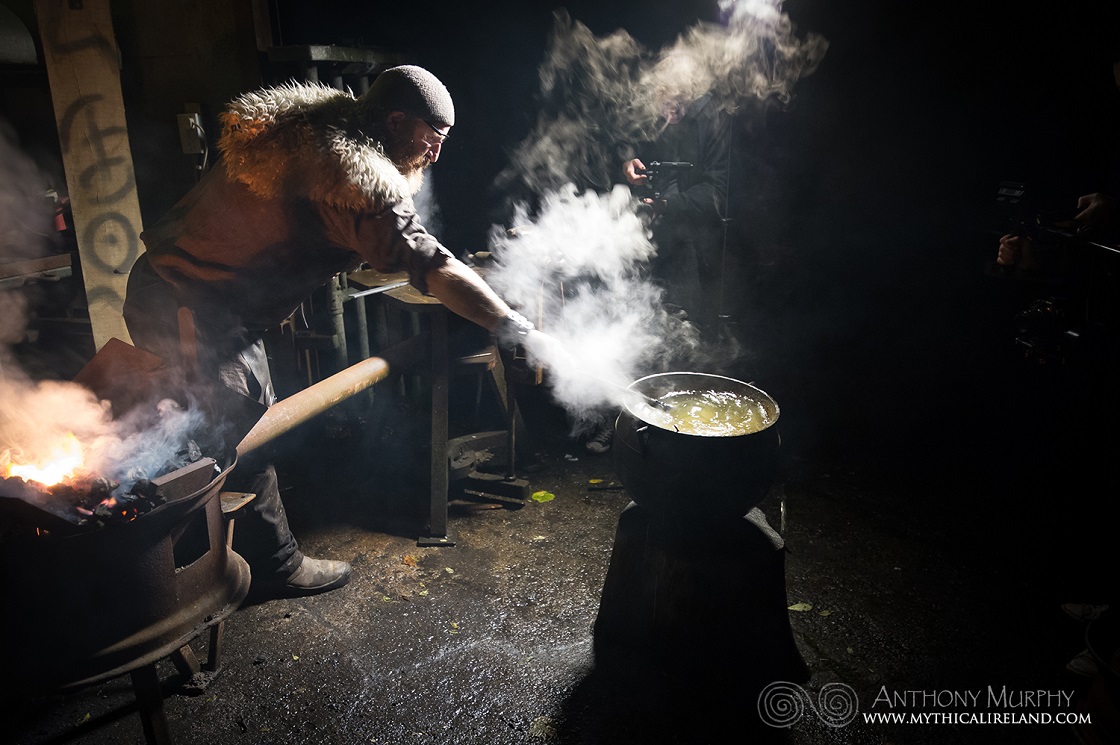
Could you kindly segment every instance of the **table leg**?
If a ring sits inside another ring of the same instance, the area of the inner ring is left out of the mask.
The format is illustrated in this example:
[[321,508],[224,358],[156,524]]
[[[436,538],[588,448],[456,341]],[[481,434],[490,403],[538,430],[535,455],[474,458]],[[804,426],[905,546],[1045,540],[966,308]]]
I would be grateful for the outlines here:
[[431,318],[431,411],[429,520],[427,534],[420,537],[418,544],[427,546],[442,545],[455,545],[448,535],[447,524],[449,477],[448,456],[448,405],[449,363],[447,349],[447,313],[432,313]]

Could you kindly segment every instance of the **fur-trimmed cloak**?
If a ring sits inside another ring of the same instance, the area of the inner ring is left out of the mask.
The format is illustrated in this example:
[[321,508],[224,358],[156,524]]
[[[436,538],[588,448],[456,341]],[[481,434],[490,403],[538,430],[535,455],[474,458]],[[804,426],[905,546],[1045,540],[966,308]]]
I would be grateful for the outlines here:
[[242,95],[221,116],[220,159],[195,187],[160,222],[142,234],[153,269],[173,287],[180,304],[201,309],[216,308],[253,328],[272,328],[284,320],[315,290],[339,272],[350,270],[364,262],[383,272],[407,271],[413,285],[424,291],[427,271],[452,255],[419,223],[406,180],[386,156],[378,142],[363,132],[362,102],[349,93],[317,85],[292,83]]
[[349,93],[320,85],[291,83],[246,94],[235,100],[221,116],[222,132],[218,145],[230,175],[248,186],[255,194],[272,198],[297,190],[311,200],[342,209],[369,210],[380,204],[397,202],[409,196],[407,182],[383,152],[380,145],[361,131],[362,104]]

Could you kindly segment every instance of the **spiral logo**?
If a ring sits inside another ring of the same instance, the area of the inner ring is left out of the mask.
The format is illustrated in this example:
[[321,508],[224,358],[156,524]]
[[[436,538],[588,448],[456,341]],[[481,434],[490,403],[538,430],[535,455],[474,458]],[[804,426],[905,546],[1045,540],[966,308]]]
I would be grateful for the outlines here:
[[763,722],[774,727],[789,727],[801,719],[804,713],[804,701],[808,700],[811,706],[812,701],[804,690],[796,684],[780,681],[769,684],[759,695],[758,709]]
[[854,690],[848,685],[841,683],[830,683],[823,686],[818,693],[816,713],[825,724],[832,727],[844,727],[854,720],[858,712],[858,699]]
[[846,726],[856,717],[858,710],[858,697],[851,687],[842,683],[828,683],[820,689],[815,702],[812,696],[799,685],[783,681],[777,681],[764,688],[758,698],[758,710],[762,721],[770,726],[783,728],[791,726],[803,718],[806,704],[825,725],[836,728]]

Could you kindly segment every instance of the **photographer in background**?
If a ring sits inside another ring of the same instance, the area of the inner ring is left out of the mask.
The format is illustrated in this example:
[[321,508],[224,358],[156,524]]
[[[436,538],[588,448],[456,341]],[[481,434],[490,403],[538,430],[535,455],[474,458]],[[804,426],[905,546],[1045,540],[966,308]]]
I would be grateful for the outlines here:
[[[1044,522],[1025,538],[1025,553],[1040,558],[1033,571],[1054,581],[1059,601],[1065,614],[1087,623],[1116,602],[1118,556],[1116,548],[1117,523],[1108,503],[1117,483],[1113,459],[1120,444],[1114,424],[1120,415],[1120,251],[1120,132],[1116,128],[1120,114],[1120,46],[1112,45],[1097,60],[1110,53],[1112,86],[1097,66],[1090,77],[1103,95],[1095,112],[1101,122],[1083,121],[1078,126],[1107,136],[1086,139],[1092,144],[1091,161],[1075,164],[1093,175],[1067,190],[1069,208],[1058,220],[1033,211],[1016,230],[1000,236],[995,261],[1001,276],[1027,280],[1019,284],[1036,302],[1017,314],[1019,358],[1038,364],[1017,367],[1002,391],[1024,418],[1006,421],[998,442],[1017,463],[1030,465],[1003,476],[1016,502],[1043,506]],[[1098,673],[1094,658],[1084,649],[1065,666],[1070,673],[1092,677]],[[1026,427],[1032,436],[1021,436]]]
[[[655,69],[656,84],[654,93],[664,125],[655,141],[639,144],[634,157],[622,163],[622,175],[632,188],[654,190],[643,199],[653,213],[652,232],[658,254],[651,267],[652,277],[664,287],[669,308],[698,326],[703,334],[715,334],[724,293],[730,289],[722,286],[722,258],[730,164],[731,131],[730,116],[710,97],[691,90],[696,78],[694,60],[682,52],[667,55]],[[692,165],[661,169],[652,180],[649,165],[656,162]]]
[[[663,306],[671,314],[696,326],[702,338],[717,339],[725,291],[723,267],[731,140],[730,116],[709,96],[695,89],[699,77],[695,59],[683,52],[674,52],[663,58],[653,70],[653,96],[661,117],[661,128],[655,140],[638,144],[620,169],[624,179],[650,210],[652,239],[658,251],[650,266],[650,276],[664,292]],[[600,421],[584,445],[589,452],[600,455],[610,450],[614,429],[610,421]]]
[[[1076,202],[1077,213],[1071,219],[1058,222],[1052,226],[1055,230],[1072,232],[1073,237],[1101,244],[1120,247],[1120,139],[1113,139],[1108,145],[1110,152],[1101,153],[1101,168],[1105,173],[1105,189],[1081,195]],[[1031,236],[1016,232],[1003,235],[999,240],[996,262],[999,266],[1031,271],[1039,268],[1039,256]],[[1111,71],[1114,93],[1120,94],[1120,48],[1113,48],[1111,55]],[[1113,132],[1113,138],[1120,136]]]
[[[1076,236],[1108,243],[1117,243],[1117,232],[1120,227],[1120,199],[1104,193],[1092,193],[1080,197],[1077,203],[1078,213],[1069,221],[1057,224],[1055,228],[1071,230]],[[1038,259],[1031,236],[1018,233],[1010,233],[1002,236],[999,240],[996,262],[999,266],[1016,267],[1028,271],[1038,268]]]

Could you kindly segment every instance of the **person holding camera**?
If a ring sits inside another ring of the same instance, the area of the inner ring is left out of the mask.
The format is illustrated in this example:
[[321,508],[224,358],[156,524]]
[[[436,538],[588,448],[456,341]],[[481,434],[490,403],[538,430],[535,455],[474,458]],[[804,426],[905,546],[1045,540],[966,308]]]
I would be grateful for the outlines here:
[[[1089,238],[1112,235],[1120,225],[1120,199],[1108,194],[1098,192],[1080,196],[1077,203],[1078,211],[1069,223],[1062,226],[1074,230],[1077,235]],[[1028,271],[1038,268],[1038,260],[1031,236],[1019,233],[1010,233],[1002,236],[999,240],[996,262],[1000,266],[1015,267]]]
[[707,332],[718,323],[722,300],[721,271],[730,164],[731,132],[730,115],[709,95],[692,89],[698,77],[693,59],[680,53],[667,56],[654,71],[654,94],[663,125],[656,140],[638,145],[633,156],[622,163],[622,174],[627,184],[643,193],[643,201],[652,212],[651,227],[657,255],[651,267],[651,276],[664,287],[670,311],[681,315]]

